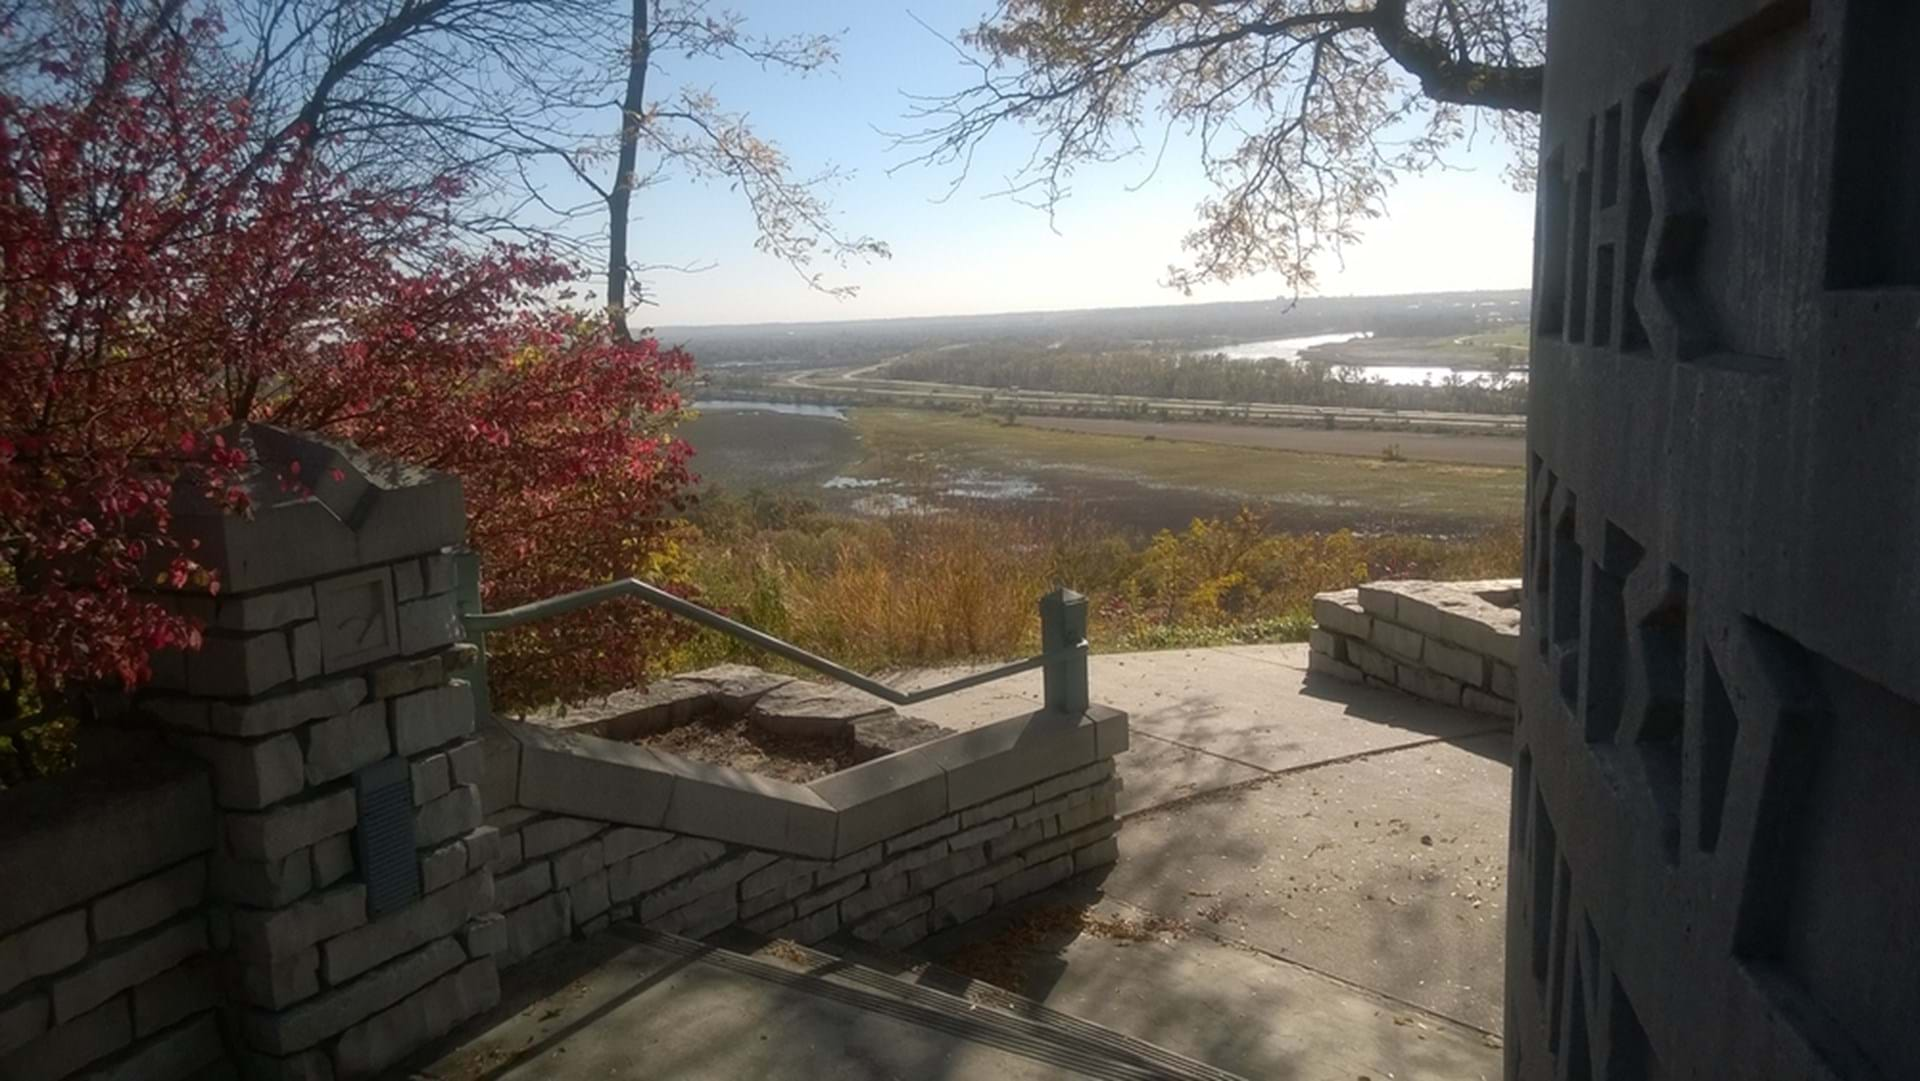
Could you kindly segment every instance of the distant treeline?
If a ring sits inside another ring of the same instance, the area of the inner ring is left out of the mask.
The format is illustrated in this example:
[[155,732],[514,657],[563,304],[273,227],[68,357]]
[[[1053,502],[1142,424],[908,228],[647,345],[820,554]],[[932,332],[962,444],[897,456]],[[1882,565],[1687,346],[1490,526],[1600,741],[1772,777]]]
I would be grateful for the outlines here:
[[890,363],[879,375],[894,379],[1036,391],[1221,401],[1487,413],[1524,413],[1527,383],[1504,375],[1471,380],[1455,378],[1429,386],[1397,386],[1362,378],[1357,370],[1311,358],[1298,363],[1280,360],[1240,361],[1216,355],[1176,357],[1157,351],[1068,352],[987,346],[956,347],[913,354]]
[[687,345],[703,370],[739,366],[783,368],[849,366],[957,342],[1013,348],[1042,348],[1059,342],[1072,349],[1090,351],[1150,343],[1164,347],[1200,349],[1235,342],[1367,330],[1383,337],[1448,337],[1475,332],[1490,322],[1526,320],[1529,293],[1510,290],[1386,297],[1330,297],[1022,313],[734,326],[663,326],[657,331],[662,343]]

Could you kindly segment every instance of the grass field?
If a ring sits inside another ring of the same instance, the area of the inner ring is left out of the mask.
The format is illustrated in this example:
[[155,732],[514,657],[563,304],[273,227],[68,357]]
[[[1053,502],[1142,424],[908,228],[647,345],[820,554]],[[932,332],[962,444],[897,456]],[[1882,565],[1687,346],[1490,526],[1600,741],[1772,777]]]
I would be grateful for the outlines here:
[[1524,483],[1522,469],[1302,453],[1294,451],[1071,432],[1007,425],[991,418],[916,411],[859,409],[850,418],[867,454],[855,468],[860,475],[902,477],[935,465],[983,468],[989,471],[1043,473],[1069,471],[1136,485],[1317,510],[1316,519],[1351,519],[1341,524],[1365,530],[1378,521],[1444,521],[1469,529],[1517,521],[1521,511]]

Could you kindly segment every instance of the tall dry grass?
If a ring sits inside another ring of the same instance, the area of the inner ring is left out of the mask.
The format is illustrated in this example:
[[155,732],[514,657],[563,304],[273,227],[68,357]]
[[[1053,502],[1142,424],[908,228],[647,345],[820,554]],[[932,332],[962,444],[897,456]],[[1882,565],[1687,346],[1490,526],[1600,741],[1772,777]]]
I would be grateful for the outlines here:
[[[679,569],[705,602],[762,629],[858,668],[904,667],[1017,656],[1037,650],[1039,597],[1058,583],[1086,592],[1092,602],[1091,644],[1105,650],[1303,639],[1309,628],[1312,595],[1384,577],[1480,578],[1518,575],[1521,563],[1519,524],[1469,539],[1270,532],[1255,515],[1197,520],[1184,531],[1160,533],[1142,546],[1085,524],[1063,527],[1013,516],[907,515],[876,521],[821,514],[799,504],[737,502],[705,507],[678,539]],[[700,634],[671,658],[678,668],[734,659],[764,663],[766,659],[717,634]]]

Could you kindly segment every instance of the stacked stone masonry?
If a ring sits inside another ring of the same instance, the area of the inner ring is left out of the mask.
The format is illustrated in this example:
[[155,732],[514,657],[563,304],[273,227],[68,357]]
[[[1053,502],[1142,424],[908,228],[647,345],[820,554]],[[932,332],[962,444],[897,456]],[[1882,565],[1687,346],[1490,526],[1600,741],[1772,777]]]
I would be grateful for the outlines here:
[[[213,981],[227,1068],[247,1078],[347,1078],[378,1074],[418,1046],[498,1001],[497,971],[484,939],[468,932],[493,914],[497,833],[481,824],[482,749],[475,737],[474,698],[459,676],[471,652],[461,645],[452,548],[463,539],[464,515],[453,479],[370,461],[357,452],[255,427],[244,435],[265,463],[256,479],[254,517],[185,516],[226,588],[215,596],[180,594],[160,598],[205,626],[201,650],[156,660],[155,677],[130,710],[176,749],[201,761],[209,795],[195,917],[204,928],[196,944],[214,953]],[[362,831],[365,799],[386,811],[378,841]],[[145,1067],[126,1076],[169,1078],[193,1073],[182,1057],[177,1072]],[[277,483],[297,463],[313,489]],[[386,870],[376,875],[366,861],[383,844]],[[397,780],[383,792],[369,786],[381,775]]]
[[476,718],[458,622],[453,555],[465,522],[451,480],[368,463],[354,452],[255,428],[258,446],[301,462],[300,476],[323,478],[311,493],[284,487],[269,469],[255,482],[253,519],[184,516],[228,590],[161,597],[206,626],[205,650],[156,660],[155,676],[114,723],[82,727],[106,749],[73,772],[0,793],[0,1080],[235,1078],[328,1081],[385,1074],[427,1043],[498,1004],[500,971],[555,943],[627,920],[694,937],[736,926],[811,943],[836,933],[894,949],[1117,857],[1113,757],[1127,748],[1126,716],[1094,706],[1081,717],[1036,712],[936,739],[802,786],[677,758],[615,740]]
[[496,895],[500,911],[498,961],[505,968],[573,935],[591,934],[615,920],[633,920],[656,929],[697,938],[737,926],[757,934],[812,944],[842,931],[859,940],[895,950],[1117,858],[1117,777],[1108,758],[953,812],[834,859],[806,858],[689,834],[513,808],[489,816],[488,825],[500,832]]
[[217,980],[211,948],[215,932],[206,902],[214,809],[207,777],[192,762],[150,745],[141,748],[140,778],[103,802],[49,807],[58,819],[0,839],[0,1008],[0,1077],[12,1081],[46,1081],[69,1076],[175,1079],[224,1063],[226,1056],[215,1011]]
[[1349,682],[1391,688],[1425,699],[1509,719],[1514,717],[1520,620],[1518,579],[1461,582],[1385,581],[1316,596],[1314,604],[1315,627],[1310,636],[1309,670]]

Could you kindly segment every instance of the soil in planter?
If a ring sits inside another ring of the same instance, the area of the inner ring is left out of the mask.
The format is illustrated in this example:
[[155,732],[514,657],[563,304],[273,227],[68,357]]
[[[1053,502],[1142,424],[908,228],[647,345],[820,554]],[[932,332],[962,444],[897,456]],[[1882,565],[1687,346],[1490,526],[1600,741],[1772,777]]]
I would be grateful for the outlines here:
[[661,732],[635,737],[632,742],[658,750],[767,777],[799,783],[808,782],[887,754],[889,749],[858,742],[851,728],[833,737],[776,736],[750,726],[744,717],[702,717]]

